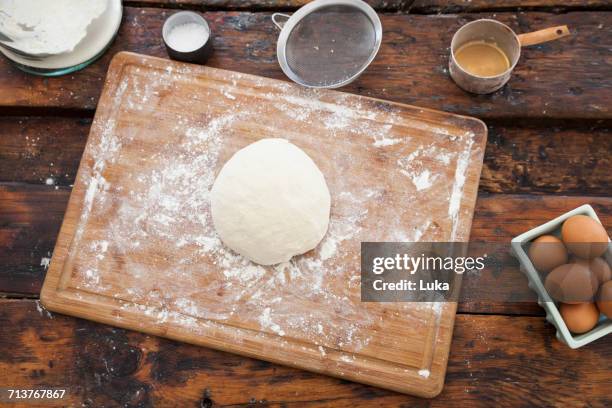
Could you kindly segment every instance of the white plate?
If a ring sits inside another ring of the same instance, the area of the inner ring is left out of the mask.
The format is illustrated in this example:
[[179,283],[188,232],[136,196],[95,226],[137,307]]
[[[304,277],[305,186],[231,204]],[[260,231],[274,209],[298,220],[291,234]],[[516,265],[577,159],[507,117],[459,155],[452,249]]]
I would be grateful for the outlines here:
[[16,63],[18,67],[26,71],[46,75],[58,75],[74,71],[82,68],[86,66],[102,54],[115,37],[120,25],[122,17],[122,4],[121,0],[109,0],[109,4],[104,13],[90,24],[87,30],[87,34],[83,40],[70,52],[47,57],[39,61],[29,60],[7,50],[0,48],[0,52],[12,61]]

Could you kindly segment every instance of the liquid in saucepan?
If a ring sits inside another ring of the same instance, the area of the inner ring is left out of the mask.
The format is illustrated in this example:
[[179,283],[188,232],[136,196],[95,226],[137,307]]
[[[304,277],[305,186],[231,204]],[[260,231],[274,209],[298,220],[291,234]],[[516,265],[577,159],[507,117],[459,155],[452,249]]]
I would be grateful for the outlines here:
[[483,41],[473,41],[465,44],[458,48],[454,53],[456,62],[466,71],[473,75],[484,77],[489,77],[499,75],[509,69],[510,63],[505,53],[494,43]]

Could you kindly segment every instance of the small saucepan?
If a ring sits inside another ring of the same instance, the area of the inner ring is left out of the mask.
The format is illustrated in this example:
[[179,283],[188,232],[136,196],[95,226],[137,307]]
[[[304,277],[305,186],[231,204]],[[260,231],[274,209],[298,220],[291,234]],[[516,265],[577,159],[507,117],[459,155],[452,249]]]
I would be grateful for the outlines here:
[[[518,35],[508,26],[498,21],[490,19],[479,19],[466,24],[459,29],[452,38],[449,68],[450,75],[459,87],[469,92],[480,94],[486,94],[494,92],[504,86],[508,81],[520,57],[521,47],[534,45],[558,39],[570,34],[567,26],[552,27],[537,31]],[[492,44],[507,57],[507,69],[495,75],[487,76],[478,75],[469,71],[460,65],[456,58],[456,53],[461,47],[474,42],[483,42]]]

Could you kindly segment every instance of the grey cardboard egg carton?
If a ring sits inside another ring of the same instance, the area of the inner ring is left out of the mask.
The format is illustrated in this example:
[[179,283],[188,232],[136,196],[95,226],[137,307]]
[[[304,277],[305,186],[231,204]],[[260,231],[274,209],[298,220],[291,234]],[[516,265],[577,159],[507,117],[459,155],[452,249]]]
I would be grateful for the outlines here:
[[[576,335],[570,332],[561,316],[556,303],[549,295],[544,286],[541,277],[533,265],[528,255],[528,249],[531,241],[544,234],[554,235],[560,237],[561,226],[566,219],[575,215],[586,215],[601,223],[592,207],[586,204],[568,212],[548,222],[526,232],[512,239],[511,246],[512,255],[518,259],[521,271],[528,277],[528,287],[538,294],[538,304],[546,311],[546,320],[556,327],[556,337],[573,349],[579,348],[612,332],[612,321],[601,314],[597,326],[587,333]],[[608,245],[608,249],[604,255],[607,262],[612,265],[612,245]]]

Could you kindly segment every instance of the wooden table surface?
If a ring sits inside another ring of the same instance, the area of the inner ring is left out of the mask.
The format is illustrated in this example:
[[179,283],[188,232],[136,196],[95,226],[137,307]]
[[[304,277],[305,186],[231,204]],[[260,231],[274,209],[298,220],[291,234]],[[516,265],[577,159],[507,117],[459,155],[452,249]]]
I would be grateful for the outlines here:
[[[78,73],[56,78],[39,78],[22,73],[1,58],[0,67],[0,387],[27,388],[68,387],[64,406],[115,407],[179,406],[183,407],[250,406],[314,407],[437,406],[612,406],[612,336],[604,338],[575,351],[556,341],[553,327],[545,322],[542,310],[535,303],[469,302],[459,304],[445,387],[437,399],[426,400],[276,365],[54,314],[42,309],[37,299],[58,232],[111,56],[122,49],[166,57],[160,38],[162,21],[176,9],[185,8],[203,12],[215,34],[215,53],[209,65],[285,80],[275,58],[276,30],[269,17],[276,10],[293,11],[306,0],[124,0],[124,21],[114,45],[98,62]],[[349,92],[480,117],[488,124],[489,136],[471,236],[474,241],[509,242],[512,237],[584,203],[592,204],[603,222],[612,233],[611,161],[612,145],[612,7],[607,0],[568,1],[518,0],[370,0],[379,11],[384,29],[383,43],[377,58],[360,79],[342,90]],[[573,36],[526,49],[508,85],[490,96],[473,96],[460,91],[447,76],[448,47],[453,33],[463,23],[482,17],[496,18],[521,32],[567,23]],[[525,296],[530,290],[515,264],[504,270],[507,292]]]

